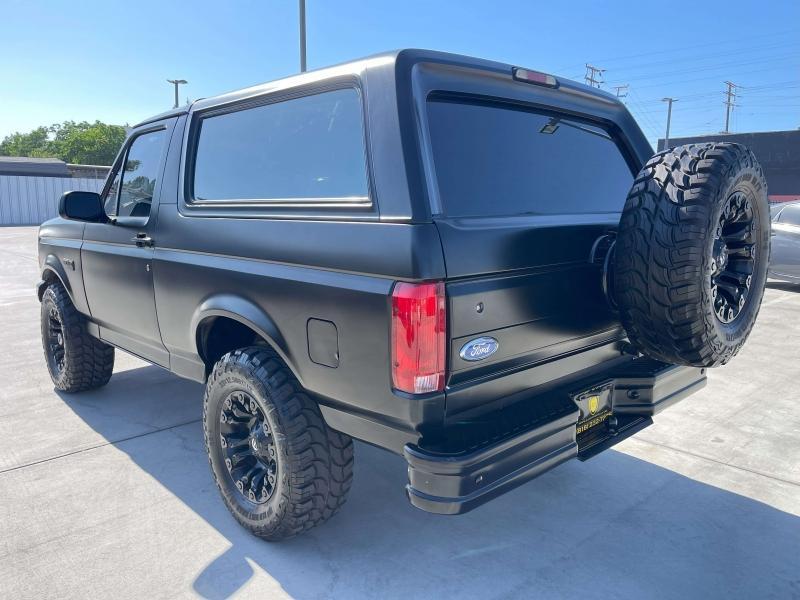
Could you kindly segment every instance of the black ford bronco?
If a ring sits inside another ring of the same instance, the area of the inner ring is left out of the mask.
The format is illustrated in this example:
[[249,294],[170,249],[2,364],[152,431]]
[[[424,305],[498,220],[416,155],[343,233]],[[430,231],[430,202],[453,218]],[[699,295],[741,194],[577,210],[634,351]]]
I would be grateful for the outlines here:
[[42,224],[39,235],[41,328],[47,364],[57,390],[75,393],[104,385],[112,375],[115,346],[189,379],[206,383],[202,420],[211,469],[225,503],[242,526],[270,541],[290,537],[326,520],[343,505],[352,480],[353,437],[403,455],[408,463],[407,497],[422,510],[446,514],[464,513],[571,458],[586,459],[650,425],[654,414],[705,386],[707,368],[727,363],[746,341],[762,300],[770,242],[765,180],[750,150],[736,144],[712,143],[673,148],[652,156],[652,149],[624,105],[601,90],[511,65],[434,52],[406,49],[203,100],[134,126],[101,193],[69,192],[60,199],[59,217]]

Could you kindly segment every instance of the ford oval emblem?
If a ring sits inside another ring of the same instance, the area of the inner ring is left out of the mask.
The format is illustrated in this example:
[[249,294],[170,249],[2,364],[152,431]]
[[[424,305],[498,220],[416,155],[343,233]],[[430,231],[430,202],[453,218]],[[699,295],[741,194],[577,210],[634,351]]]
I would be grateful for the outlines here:
[[492,355],[498,350],[499,344],[497,340],[491,337],[482,337],[471,340],[463,345],[459,354],[462,359],[468,361],[477,361],[482,360]]

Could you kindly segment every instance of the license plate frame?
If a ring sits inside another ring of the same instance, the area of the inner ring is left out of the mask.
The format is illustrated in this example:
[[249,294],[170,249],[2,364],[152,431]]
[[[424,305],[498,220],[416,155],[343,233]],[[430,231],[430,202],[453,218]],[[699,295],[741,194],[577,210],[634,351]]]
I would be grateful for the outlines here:
[[579,410],[579,414],[576,426],[576,440],[580,449],[595,438],[609,436],[608,422],[613,413],[612,403],[614,384],[614,380],[608,380],[571,394],[571,398]]

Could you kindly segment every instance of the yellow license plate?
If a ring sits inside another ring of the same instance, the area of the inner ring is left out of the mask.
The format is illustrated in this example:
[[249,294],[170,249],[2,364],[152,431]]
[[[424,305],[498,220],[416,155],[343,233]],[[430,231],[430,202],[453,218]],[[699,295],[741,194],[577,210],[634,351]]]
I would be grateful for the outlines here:
[[576,434],[581,435],[601,426],[607,421],[612,414],[612,407],[611,402],[613,386],[613,382],[605,382],[572,395],[572,398],[579,410],[579,414],[576,429]]
[[593,428],[603,424],[611,415],[612,411],[610,409],[606,409],[582,421],[577,423],[576,433],[579,435]]

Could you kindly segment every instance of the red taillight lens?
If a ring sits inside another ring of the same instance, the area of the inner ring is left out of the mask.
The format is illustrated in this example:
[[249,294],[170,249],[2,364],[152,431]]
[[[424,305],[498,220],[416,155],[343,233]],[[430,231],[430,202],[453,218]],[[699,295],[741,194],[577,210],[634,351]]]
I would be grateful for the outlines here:
[[438,282],[421,284],[397,283],[392,293],[392,318],[391,329],[392,351],[392,370],[393,384],[396,389],[411,393],[425,393],[443,390],[445,377],[445,353],[446,309],[444,283]]

